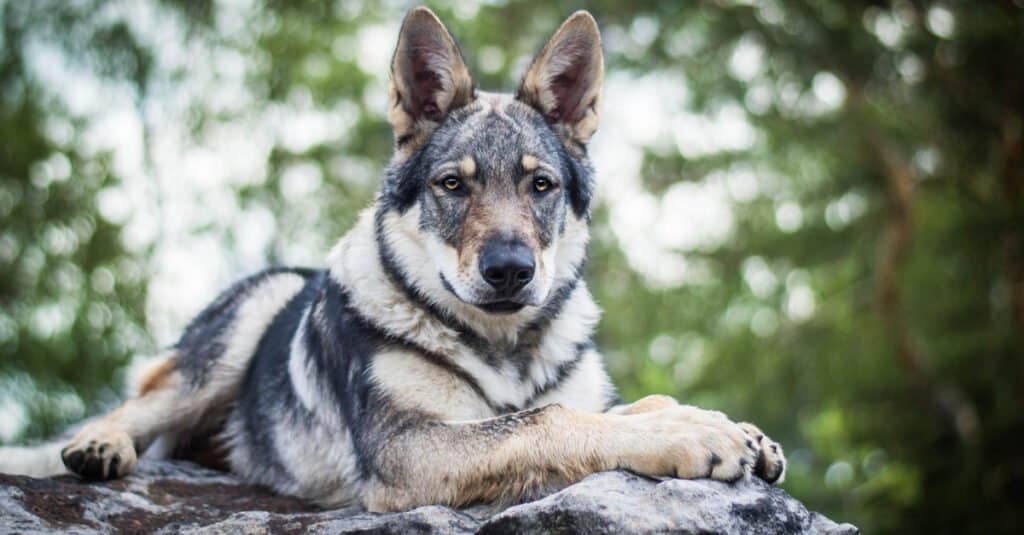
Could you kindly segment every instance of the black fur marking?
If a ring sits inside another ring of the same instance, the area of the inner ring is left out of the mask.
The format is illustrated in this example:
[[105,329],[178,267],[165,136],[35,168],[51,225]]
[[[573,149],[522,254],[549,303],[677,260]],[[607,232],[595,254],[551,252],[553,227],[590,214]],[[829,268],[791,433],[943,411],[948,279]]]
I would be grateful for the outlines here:
[[179,340],[173,347],[178,352],[174,363],[194,389],[200,387],[205,383],[208,372],[224,352],[226,343],[225,336],[234,322],[237,311],[251,291],[273,276],[287,273],[299,275],[307,279],[314,274],[315,270],[299,268],[271,268],[258,273],[236,283],[222,293],[196,317],[191,321]]
[[590,221],[590,210],[593,194],[593,170],[588,162],[580,160],[570,155],[563,146],[560,155],[564,174],[567,178],[568,182],[566,186],[571,207],[576,217]]
[[315,376],[324,378],[329,394],[337,401],[353,439],[353,448],[361,477],[368,478],[373,474],[372,447],[373,441],[367,438],[371,432],[369,420],[375,412],[379,415],[386,413],[381,408],[373,410],[371,386],[368,380],[368,369],[372,355],[377,352],[383,340],[378,331],[365,323],[350,307],[348,295],[330,277],[325,277],[318,289],[318,296],[306,324],[307,355]]
[[388,166],[384,182],[379,200],[384,207],[394,209],[403,214],[418,201],[423,190],[426,186],[427,176],[422,164],[424,157],[425,146],[421,146],[407,159],[396,166]]
[[439,274],[441,281],[443,287],[449,292],[457,297],[457,295],[453,287],[447,279],[443,274]]
[[464,369],[451,361],[445,356],[432,352],[407,341],[394,339],[394,342],[399,345],[435,364],[443,368],[463,381],[494,411],[498,413],[508,412],[507,407],[508,406],[497,404],[487,396],[486,392],[480,385],[473,376]]
[[582,343],[578,343],[575,348],[575,354],[573,358],[560,364],[556,370],[554,378],[542,385],[537,385],[534,391],[528,400],[524,403],[524,407],[529,406],[542,396],[560,385],[564,380],[568,378],[577,367],[581,361],[585,353],[594,347],[592,342],[588,340]]
[[278,456],[274,440],[275,428],[270,424],[299,405],[295,397],[289,380],[288,365],[291,342],[304,312],[311,304],[322,281],[326,276],[325,272],[320,272],[314,276],[310,276],[302,290],[291,299],[276,315],[270,325],[263,334],[252,358],[238,394],[237,407],[242,418],[249,458],[260,465],[249,469],[254,472],[265,471],[274,473],[274,479],[287,481],[293,478]]
[[507,414],[484,421],[479,424],[479,430],[496,436],[508,435],[519,429],[522,424],[526,424],[533,423],[540,414],[550,409],[552,405],[544,405],[546,406],[527,409]]

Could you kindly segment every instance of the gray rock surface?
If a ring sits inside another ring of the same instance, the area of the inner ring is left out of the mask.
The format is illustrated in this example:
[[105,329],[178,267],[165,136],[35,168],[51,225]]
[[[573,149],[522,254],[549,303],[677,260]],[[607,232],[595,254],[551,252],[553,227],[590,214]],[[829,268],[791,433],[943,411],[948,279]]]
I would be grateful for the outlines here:
[[295,498],[279,496],[261,488],[243,484],[227,475],[182,462],[145,462],[127,479],[103,483],[86,483],[69,476],[41,480],[0,474],[0,533],[51,533],[58,530],[79,533],[191,533],[199,534],[270,533],[475,533],[487,534],[536,533],[718,533],[752,534],[797,533],[853,534],[858,530],[849,524],[839,524],[810,511],[783,490],[755,481],[731,485],[705,480],[653,480],[622,472],[599,473],[548,497],[504,509],[482,506],[459,510],[438,506],[423,507],[403,513],[373,514],[356,509],[321,510]]

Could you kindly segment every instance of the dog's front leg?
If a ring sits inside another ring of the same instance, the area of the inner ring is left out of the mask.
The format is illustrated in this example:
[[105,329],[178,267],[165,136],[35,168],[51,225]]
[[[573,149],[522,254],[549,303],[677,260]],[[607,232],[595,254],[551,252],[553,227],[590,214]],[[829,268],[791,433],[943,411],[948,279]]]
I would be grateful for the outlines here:
[[616,414],[590,413],[555,404],[491,419],[468,422],[431,422],[415,425],[394,436],[375,457],[378,468],[364,495],[365,506],[372,511],[402,510],[426,504],[460,505],[485,501],[514,502],[579,481],[591,473],[621,468],[652,476],[670,476],[686,478],[706,477],[733,482],[749,473],[759,455],[755,443],[740,424],[733,423],[719,413],[672,404],[644,412]]

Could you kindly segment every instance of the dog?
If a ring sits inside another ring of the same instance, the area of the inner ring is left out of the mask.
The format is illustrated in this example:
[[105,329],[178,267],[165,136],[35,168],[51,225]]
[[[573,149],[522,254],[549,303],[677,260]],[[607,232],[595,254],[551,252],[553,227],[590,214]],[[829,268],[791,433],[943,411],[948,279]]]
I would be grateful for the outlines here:
[[142,451],[224,467],[245,480],[328,507],[360,505],[370,511],[399,511],[430,504],[515,503],[545,494],[600,471],[624,469],[652,477],[703,478],[732,482],[749,477],[781,482],[786,467],[782,448],[754,426],[656,394],[627,405],[620,400],[591,338],[600,313],[582,277],[595,181],[586,146],[598,126],[603,57],[597,22],[584,10],[570,15],[536,56],[514,95],[476,90],[456,40],[432,11],[421,6],[406,14],[392,61],[388,119],[394,131],[395,150],[378,197],[329,255],[326,269],[271,268],[233,285],[197,316],[175,345],[160,355],[141,375],[130,398],[110,413],[86,423],[59,452],[65,468],[91,481],[118,478],[130,473]]

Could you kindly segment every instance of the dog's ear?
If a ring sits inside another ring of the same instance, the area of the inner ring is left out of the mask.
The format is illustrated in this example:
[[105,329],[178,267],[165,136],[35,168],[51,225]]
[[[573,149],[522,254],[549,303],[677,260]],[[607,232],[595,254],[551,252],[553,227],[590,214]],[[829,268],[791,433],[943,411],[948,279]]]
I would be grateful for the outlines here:
[[417,7],[410,11],[403,21],[396,49],[392,60],[389,120],[393,128],[398,149],[410,151],[422,144],[450,111],[469,103],[473,98],[473,83],[460,51],[453,37],[434,13],[426,7]]
[[598,106],[604,70],[600,33],[595,19],[587,11],[577,11],[565,21],[536,57],[524,77],[517,93],[517,98],[540,111],[563,139],[578,147],[586,144],[597,129],[599,118]]

